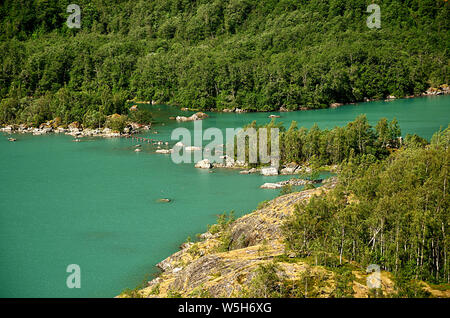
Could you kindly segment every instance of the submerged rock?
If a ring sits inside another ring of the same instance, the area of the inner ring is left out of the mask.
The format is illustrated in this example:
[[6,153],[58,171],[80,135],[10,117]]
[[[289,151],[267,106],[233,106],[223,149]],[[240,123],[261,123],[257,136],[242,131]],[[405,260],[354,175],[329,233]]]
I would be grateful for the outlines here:
[[277,183],[264,183],[264,184],[260,186],[260,188],[265,189],[278,189],[283,187],[283,186]]
[[156,153],[163,154],[169,154],[173,152],[173,150],[171,149],[160,149],[156,150]]

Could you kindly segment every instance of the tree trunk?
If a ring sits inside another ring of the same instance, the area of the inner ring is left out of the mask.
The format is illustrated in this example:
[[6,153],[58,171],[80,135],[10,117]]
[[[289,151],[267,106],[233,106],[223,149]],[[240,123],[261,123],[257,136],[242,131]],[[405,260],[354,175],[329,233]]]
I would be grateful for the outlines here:
[[340,265],[342,265],[342,259],[343,251],[344,241],[345,229],[343,225],[342,228],[342,234],[341,241],[340,256]]

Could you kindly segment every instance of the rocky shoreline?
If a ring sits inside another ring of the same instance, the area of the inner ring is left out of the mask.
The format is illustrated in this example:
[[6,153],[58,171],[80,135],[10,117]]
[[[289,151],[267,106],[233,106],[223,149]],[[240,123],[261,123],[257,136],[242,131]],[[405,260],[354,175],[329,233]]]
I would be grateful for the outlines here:
[[12,134],[31,134],[36,136],[50,134],[52,133],[69,135],[76,138],[87,137],[95,137],[114,138],[123,137],[127,138],[144,130],[150,130],[152,125],[142,125],[135,123],[128,123],[122,132],[116,131],[106,127],[93,129],[89,128],[84,128],[76,122],[72,123],[67,126],[55,126],[52,122],[48,122],[37,127],[33,127],[25,125],[9,125],[0,128],[0,132]]
[[[244,175],[257,173],[266,176],[289,175],[303,175],[312,173],[312,169],[308,163],[304,164],[290,163],[283,165],[279,167],[271,166],[256,167],[250,168],[249,164],[245,162],[233,159],[227,155],[220,156],[221,162],[211,161],[207,158],[201,160],[195,163],[194,167],[200,169],[213,169],[217,168],[234,169],[242,169],[239,173]],[[186,146],[182,142],[178,142],[171,148],[155,150],[157,154],[171,154],[182,149],[189,152],[199,151],[203,151],[203,148],[194,146]],[[325,168],[331,172],[336,172],[338,165],[334,165]],[[220,152],[223,153],[223,144]],[[280,183],[280,188],[284,185]]]
[[[128,137],[143,130],[149,130],[152,125],[142,125],[135,123],[128,123],[123,132],[114,131],[109,128],[97,128],[93,129],[87,128],[83,128],[76,122],[70,124],[66,126],[55,125],[55,121],[49,121],[37,127],[29,126],[25,124],[15,125],[7,125],[0,128],[0,132],[11,133],[30,133],[34,135],[44,135],[50,133],[62,133],[76,137],[89,137],[94,136],[110,138],[119,137]],[[450,87],[447,83],[436,87],[431,87],[421,94],[399,97],[391,95],[384,99],[376,99],[364,98],[363,102],[378,101],[378,100],[391,101],[400,98],[413,98],[427,96],[437,96],[450,94]],[[209,117],[204,112],[198,112],[189,117],[181,116],[170,118],[180,122],[201,120]],[[234,112],[237,113],[245,113],[250,111],[240,108],[224,109],[219,111],[215,109],[209,111],[228,113]],[[139,101],[129,100],[126,102],[132,102],[138,104],[145,104],[158,105],[159,101]],[[357,104],[355,103],[342,103],[336,102],[330,104],[328,108],[335,108],[346,105]],[[291,111],[284,107],[280,107],[279,112],[287,112]],[[184,111],[194,111],[197,109],[181,108]],[[297,110],[303,111],[312,109],[301,107]],[[269,115],[269,118],[278,118],[281,116],[275,115]],[[170,153],[170,150],[166,150],[159,153]]]
[[[341,280],[339,272],[329,267],[318,265],[314,261],[299,257],[287,251],[285,243],[286,235],[283,230],[283,225],[295,212],[297,205],[308,202],[313,196],[320,196],[336,187],[337,179],[333,176],[322,186],[314,189],[290,193],[261,204],[254,211],[239,218],[226,225],[220,226],[216,224],[210,227],[208,231],[199,235],[197,241],[183,243],[178,251],[156,264],[161,272],[157,277],[145,283],[145,285],[134,290],[126,290],[115,298],[169,298],[174,297],[197,298],[236,298],[245,297],[258,276],[258,270],[271,264],[275,264],[276,275],[286,281],[301,285],[305,277],[309,277],[308,293],[309,297],[327,298],[335,296]],[[351,296],[357,298],[374,297],[367,283],[370,273],[354,261],[346,261],[348,266],[352,266],[352,276],[347,285],[351,290]],[[396,294],[396,286],[392,273],[382,270],[380,276],[382,295],[389,297]],[[450,297],[450,292],[420,281],[421,286],[435,297]]]
[[[285,164],[280,167],[269,166],[267,167],[252,168],[248,169],[249,167],[247,163],[235,160],[226,155],[221,157],[224,162],[212,162],[208,159],[204,159],[200,161],[195,164],[195,168],[206,169],[221,168],[225,168],[242,169],[239,174],[253,174],[258,173],[264,176],[291,175],[297,175],[308,174],[312,173],[312,168],[307,164],[302,165],[294,163]],[[338,169],[338,165],[334,165],[327,167],[329,171],[334,172]],[[174,149],[169,149],[170,152],[174,151]]]
[[[171,297],[172,292],[176,291],[185,297],[192,297],[196,290],[203,289],[211,297],[237,297],[242,288],[248,286],[259,265],[272,262],[274,258],[284,254],[283,236],[281,228],[282,224],[294,212],[295,204],[309,199],[313,195],[328,191],[336,186],[335,177],[322,187],[316,189],[293,193],[274,199],[261,208],[234,221],[230,226],[230,250],[225,252],[219,252],[221,233],[213,233],[209,231],[199,235],[199,241],[185,243],[180,246],[180,250],[155,265],[163,272],[156,278],[147,282],[146,286],[138,291],[134,297],[155,298]],[[129,297],[125,293],[116,297]],[[299,265],[298,270],[302,270]]]
[[264,184],[260,186],[260,188],[265,189],[280,189],[284,187],[285,186],[302,186],[308,184],[319,184],[325,181],[321,179],[310,180],[304,179],[293,178],[288,180],[272,183],[264,183]]
[[[450,94],[450,86],[447,84],[443,84],[438,87],[429,87],[426,91],[419,94],[410,95],[399,97],[393,95],[389,95],[385,98],[370,98],[364,97],[362,102],[383,101],[392,101],[397,99],[408,98],[406,99],[412,98],[428,96],[434,96]],[[219,110],[215,109],[211,109],[207,111],[213,112],[232,113],[242,113],[253,112],[253,111],[240,108],[227,108]],[[283,106],[279,110],[269,111],[255,111],[258,112],[274,112],[279,111],[279,112],[302,111],[311,110],[313,109],[301,106],[295,110],[290,110]],[[360,102],[341,103],[343,102],[333,102],[328,105],[329,108],[337,108],[346,105],[354,105]],[[160,102],[155,101],[147,102],[134,102],[136,103],[153,104],[151,105],[160,104]],[[182,107],[181,110],[184,111],[198,111],[198,109],[191,109],[186,107]],[[279,116],[274,115],[270,115],[269,118],[278,118]],[[172,106],[178,106],[177,104]],[[179,120],[183,121],[182,119]]]

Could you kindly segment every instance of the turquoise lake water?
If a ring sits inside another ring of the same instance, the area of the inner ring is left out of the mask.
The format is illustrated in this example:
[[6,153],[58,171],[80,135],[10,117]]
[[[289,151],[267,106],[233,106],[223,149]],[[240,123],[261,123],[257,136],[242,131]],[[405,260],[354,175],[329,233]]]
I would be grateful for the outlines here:
[[[238,217],[254,210],[259,202],[276,197],[280,190],[265,190],[258,188],[263,183],[290,178],[285,176],[265,177],[258,175],[240,175],[238,171],[215,169],[215,173],[193,168],[193,164],[174,164],[168,155],[154,154],[155,147],[144,143],[140,153],[133,152],[135,142],[129,139],[84,138],[82,142],[74,143],[71,136],[59,135],[38,136],[17,135],[18,142],[7,142],[7,134],[1,134],[0,143],[0,297],[113,297],[126,288],[133,288],[143,281],[146,274],[156,272],[154,265],[177,250],[179,246],[186,238],[205,231],[208,224],[214,224],[218,213],[234,210]],[[300,126],[311,127],[315,122],[322,128],[341,126],[354,119],[358,114],[365,113],[373,125],[380,117],[397,118],[404,134],[413,133],[429,138],[441,127],[446,128],[450,121],[450,95],[383,102],[374,102],[323,110],[281,113],[279,120],[288,125],[294,119]],[[269,113],[210,113],[210,118],[203,121],[203,127],[238,128],[256,119],[258,123],[267,122]],[[159,134],[148,133],[141,135],[170,142],[170,132],[177,127],[193,128],[193,122],[179,123],[168,120],[168,116],[192,114],[166,106],[154,106],[155,117],[159,123],[155,127]],[[81,268],[81,289],[66,288],[66,266],[77,263]],[[158,198],[172,198],[172,203],[157,203]]]

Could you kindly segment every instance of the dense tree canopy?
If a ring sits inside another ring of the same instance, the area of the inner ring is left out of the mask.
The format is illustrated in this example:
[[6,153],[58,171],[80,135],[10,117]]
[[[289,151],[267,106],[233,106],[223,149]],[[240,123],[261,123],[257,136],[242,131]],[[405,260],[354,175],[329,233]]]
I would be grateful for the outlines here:
[[381,29],[369,29],[366,25],[368,0],[339,1],[335,0],[300,1],[296,0],[198,0],[132,0],[77,0],[81,10],[81,29],[69,29],[66,24],[68,0],[5,0],[0,5],[0,99],[0,121],[37,123],[59,116],[66,122],[76,120],[82,122],[86,113],[98,112],[103,116],[126,112],[125,101],[133,97],[201,109],[239,108],[267,111],[284,107],[290,109],[326,107],[332,103],[361,101],[365,98],[382,98],[388,95],[403,96],[422,92],[428,87],[448,82],[449,50],[448,23],[450,16],[449,2],[441,0],[377,1],[381,8],[382,20]]
[[[298,128],[297,122],[292,121],[290,127],[286,130],[282,123],[274,120],[266,124],[259,126],[255,121],[245,126],[243,132],[249,128],[254,128],[256,132],[256,144],[260,145],[263,139],[267,144],[267,153],[271,153],[271,145],[270,128],[278,128],[280,132],[279,147],[281,164],[299,163],[309,163],[317,167],[325,165],[337,165],[348,159],[361,156],[370,155],[377,159],[384,159],[403,144],[400,128],[395,118],[389,123],[386,118],[381,118],[374,128],[368,122],[366,115],[362,114],[345,126],[321,130],[315,123],[309,130],[303,127]],[[423,142],[422,146],[429,143],[417,136],[408,136],[406,138],[406,144]],[[244,135],[246,146],[246,162],[249,163],[249,137]],[[268,128],[268,134],[262,136],[259,132],[260,128]],[[254,166],[264,164],[258,155],[258,162]],[[235,138],[235,156],[237,159],[237,143]]]
[[[378,160],[370,154],[347,159],[339,176],[338,186],[332,191],[321,197],[315,197],[308,203],[299,205],[295,214],[285,226],[288,248],[302,256],[313,256],[322,264],[336,264],[336,255],[338,264],[344,261],[355,261],[364,266],[373,263],[403,279],[419,279],[437,283],[448,283],[450,279],[449,264],[449,243],[450,202],[449,189],[450,127],[435,134],[429,146],[410,142],[384,160]],[[403,291],[411,290],[410,286]]]

